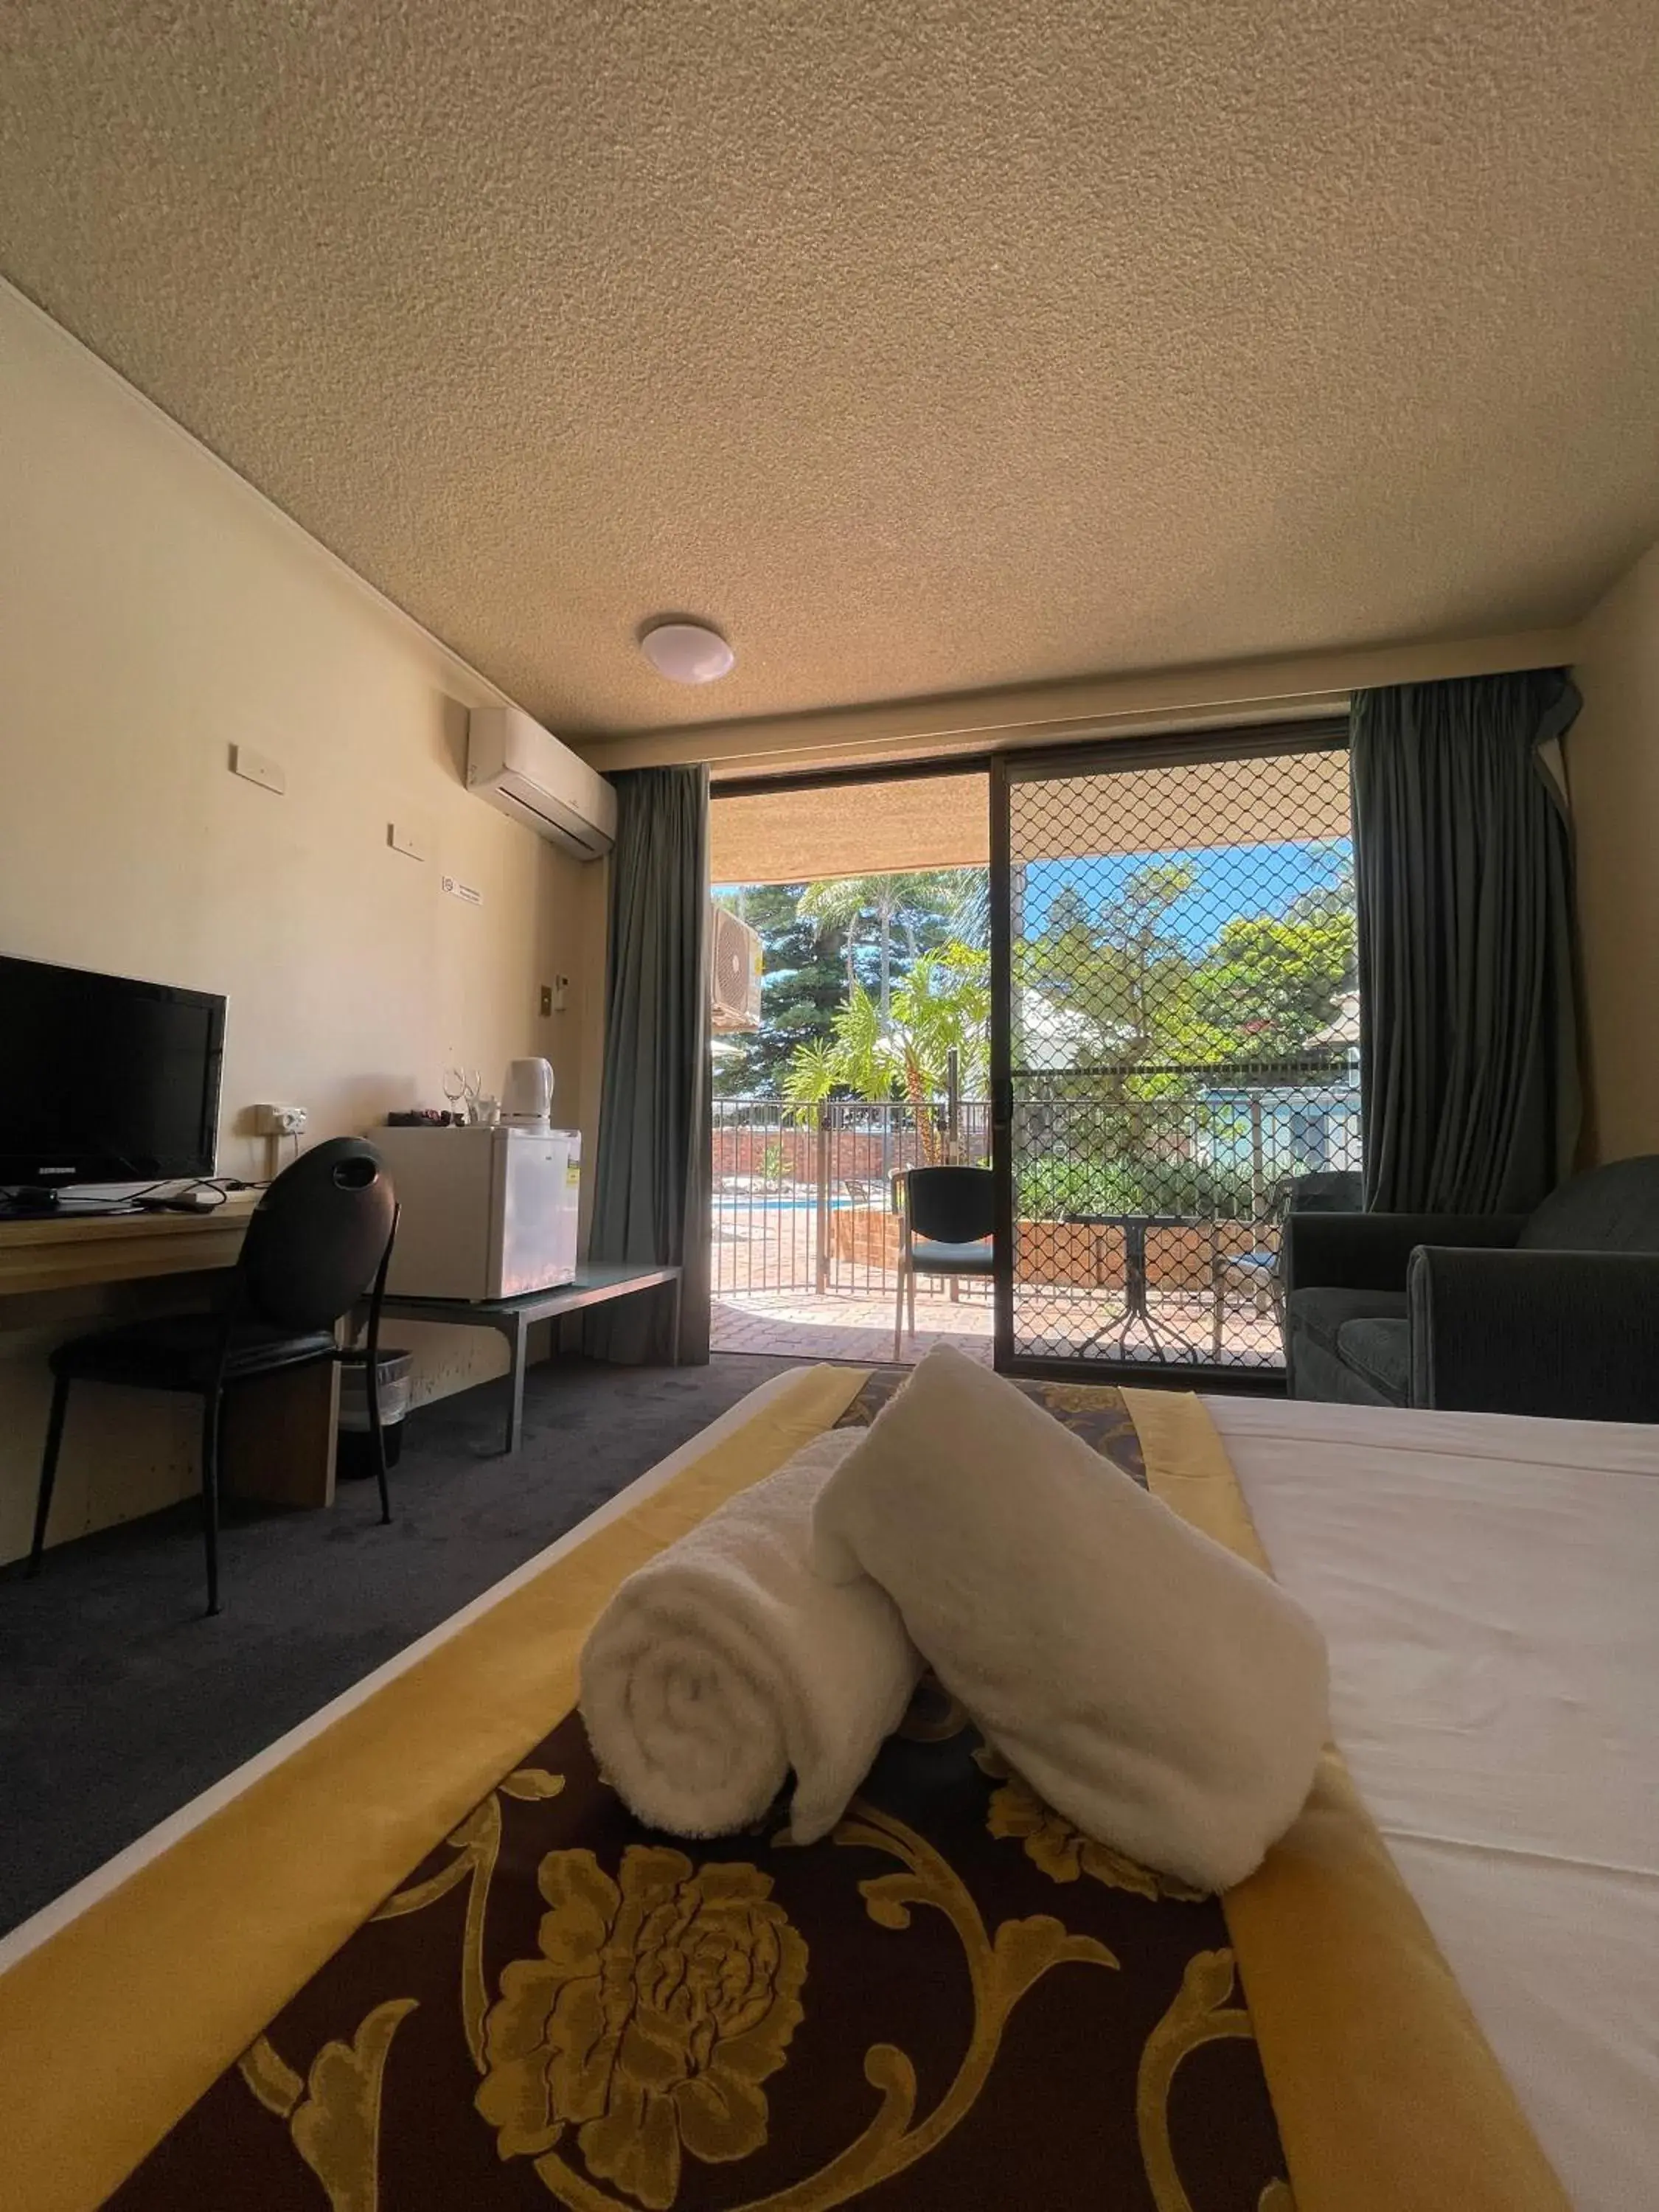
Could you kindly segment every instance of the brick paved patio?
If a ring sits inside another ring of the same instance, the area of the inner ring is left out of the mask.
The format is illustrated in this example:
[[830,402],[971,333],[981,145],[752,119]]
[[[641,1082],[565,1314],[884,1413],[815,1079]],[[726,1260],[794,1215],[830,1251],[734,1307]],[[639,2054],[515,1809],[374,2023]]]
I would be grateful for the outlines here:
[[[713,1305],[712,1346],[714,1350],[788,1356],[806,1361],[836,1360],[890,1364],[893,1358],[894,1298],[891,1293],[879,1298],[819,1296],[803,1290],[717,1294]],[[945,1297],[918,1297],[916,1339],[906,1341],[905,1358],[915,1358],[935,1344],[947,1340],[988,1364],[991,1357],[991,1310],[985,1299],[953,1305]]]
[[[800,1289],[719,1292],[713,1302],[713,1349],[820,1360],[890,1363],[893,1358],[893,1291],[877,1296],[818,1295]],[[1018,1324],[1022,1344],[1033,1353],[1063,1358],[1078,1352],[1096,1330],[1107,1332],[1094,1357],[1117,1358],[1123,1316],[1121,1295],[1022,1285],[1018,1292]],[[1138,1319],[1128,1330],[1127,1356],[1164,1370],[1213,1356],[1215,1316],[1212,1302],[1206,1297],[1152,1292],[1148,1297],[1149,1318],[1166,1358],[1155,1358],[1146,1322]],[[988,1363],[991,1357],[992,1311],[988,1297],[966,1291],[958,1304],[936,1288],[918,1295],[916,1336],[906,1337],[903,1357],[912,1360],[938,1342],[949,1341]],[[1245,1300],[1229,1300],[1222,1311],[1221,1358],[1243,1366],[1277,1365],[1281,1352],[1275,1322]]]

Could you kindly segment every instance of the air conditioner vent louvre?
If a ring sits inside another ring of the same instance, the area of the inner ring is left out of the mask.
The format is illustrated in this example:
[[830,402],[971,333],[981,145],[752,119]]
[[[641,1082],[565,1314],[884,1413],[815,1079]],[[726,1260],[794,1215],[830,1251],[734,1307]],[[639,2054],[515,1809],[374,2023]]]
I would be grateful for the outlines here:
[[761,1024],[763,948],[758,933],[726,910],[715,905],[711,912],[711,1024],[716,1033],[726,1034],[757,1030]]

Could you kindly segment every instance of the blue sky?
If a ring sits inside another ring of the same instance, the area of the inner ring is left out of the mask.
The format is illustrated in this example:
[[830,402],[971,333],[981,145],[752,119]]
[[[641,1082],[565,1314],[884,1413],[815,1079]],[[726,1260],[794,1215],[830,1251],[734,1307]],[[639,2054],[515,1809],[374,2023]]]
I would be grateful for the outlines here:
[[[1170,924],[1186,947],[1196,954],[1213,941],[1223,924],[1237,916],[1280,913],[1302,893],[1329,885],[1352,861],[1352,842],[1346,840],[1288,842],[1029,863],[1026,879],[1026,934],[1040,933],[1053,898],[1067,884],[1076,888],[1096,914],[1103,902],[1118,896],[1133,874],[1150,866],[1170,862],[1192,866],[1198,878],[1193,890],[1170,910]],[[736,885],[714,886],[717,896],[736,892]]]
[[1025,927],[1028,937],[1040,931],[1053,898],[1067,884],[1075,887],[1095,913],[1106,900],[1116,897],[1135,872],[1158,863],[1188,864],[1198,872],[1194,890],[1170,910],[1170,925],[1188,949],[1196,951],[1211,943],[1224,923],[1237,916],[1279,913],[1301,893],[1331,884],[1352,857],[1352,843],[1346,840],[1316,842],[1285,842],[1032,863],[1028,869]]

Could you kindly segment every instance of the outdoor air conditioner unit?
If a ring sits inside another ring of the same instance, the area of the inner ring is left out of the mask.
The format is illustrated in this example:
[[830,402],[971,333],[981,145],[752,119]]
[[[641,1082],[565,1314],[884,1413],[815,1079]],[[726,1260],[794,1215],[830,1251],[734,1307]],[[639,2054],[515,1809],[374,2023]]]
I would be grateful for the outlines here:
[[755,1030],[761,1025],[763,954],[762,940],[755,931],[727,911],[715,905],[711,911],[711,1024],[716,1034]]
[[580,858],[596,860],[610,851],[615,839],[617,805],[614,788],[568,748],[518,708],[495,707],[472,709],[470,719],[467,781],[469,788],[501,811]]

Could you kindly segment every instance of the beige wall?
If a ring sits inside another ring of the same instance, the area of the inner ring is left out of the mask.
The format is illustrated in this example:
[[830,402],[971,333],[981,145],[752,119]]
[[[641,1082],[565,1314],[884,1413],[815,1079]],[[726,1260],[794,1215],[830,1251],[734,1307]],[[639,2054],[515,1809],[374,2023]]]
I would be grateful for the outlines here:
[[[251,1177],[261,1172],[264,1146],[248,1132],[247,1109],[262,1099],[304,1104],[313,1137],[368,1128],[390,1108],[441,1102],[441,1073],[453,1060],[480,1067],[492,1090],[510,1056],[543,1052],[555,1063],[561,1115],[581,1117],[583,1039],[593,1019],[588,958],[597,876],[467,794],[462,781],[466,710],[491,690],[15,295],[0,296],[0,950],[228,993],[229,1000],[219,1169]],[[194,1457],[187,1411],[123,1396],[118,1415],[87,1394],[87,1411],[72,1414],[55,1537],[149,1510],[191,1486]],[[62,1315],[21,1331],[15,1308],[0,1322],[0,1558],[21,1548],[44,1414],[42,1351]],[[483,1333],[426,1332],[424,1389],[453,1388],[500,1363],[499,1346]],[[288,789],[279,797],[228,772],[234,744],[252,745],[283,763]],[[391,821],[421,830],[433,854],[423,866],[389,849]],[[567,1012],[541,1018],[538,986],[556,971],[573,978]],[[477,908],[441,893],[446,872],[483,892]]]
[[1659,1150],[1659,545],[1656,545],[1609,592],[1582,624],[1574,672],[1584,703],[1565,746],[1576,840],[1577,896],[1584,996],[1588,1158],[1611,1159]]

